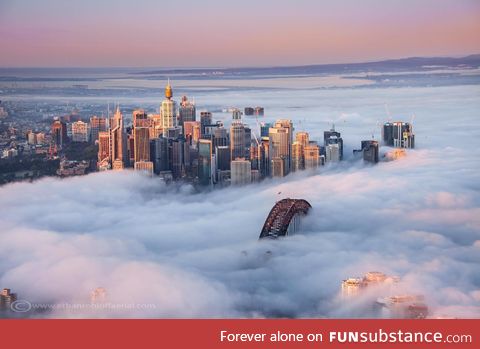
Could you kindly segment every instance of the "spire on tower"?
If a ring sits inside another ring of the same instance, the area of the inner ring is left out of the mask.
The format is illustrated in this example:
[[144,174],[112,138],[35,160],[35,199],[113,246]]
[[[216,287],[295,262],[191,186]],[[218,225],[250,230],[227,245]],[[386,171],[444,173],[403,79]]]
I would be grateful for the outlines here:
[[170,84],[170,80],[168,77],[168,81],[167,84],[165,88],[165,96],[167,99],[171,99],[173,95],[173,93],[172,88]]

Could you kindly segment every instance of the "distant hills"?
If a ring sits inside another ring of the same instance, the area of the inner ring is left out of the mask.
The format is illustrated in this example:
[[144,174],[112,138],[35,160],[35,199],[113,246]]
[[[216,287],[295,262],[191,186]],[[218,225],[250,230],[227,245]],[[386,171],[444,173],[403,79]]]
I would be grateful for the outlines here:
[[458,58],[450,57],[413,57],[398,59],[394,59],[371,62],[357,63],[322,64],[314,65],[295,66],[236,68],[200,68],[190,69],[183,68],[177,69],[163,69],[135,72],[130,74],[149,75],[154,75],[159,74],[163,75],[190,74],[203,74],[222,77],[230,75],[260,75],[264,74],[271,75],[291,74],[292,75],[315,74],[352,73],[369,71],[382,72],[407,71],[425,71],[437,69],[441,66],[446,67],[461,67],[474,69],[480,67],[480,54],[476,54]]

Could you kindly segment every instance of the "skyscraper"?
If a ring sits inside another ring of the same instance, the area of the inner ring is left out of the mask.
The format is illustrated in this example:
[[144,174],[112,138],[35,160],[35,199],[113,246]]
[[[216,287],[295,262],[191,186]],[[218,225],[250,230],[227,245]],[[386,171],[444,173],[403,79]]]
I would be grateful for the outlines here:
[[133,111],[132,115],[133,125],[133,131],[132,131],[134,143],[133,151],[134,157],[134,162],[143,161],[150,161],[150,143],[149,145],[151,131],[152,119],[149,118],[143,109]]
[[291,170],[294,172],[296,171],[303,170],[304,168],[304,147],[299,141],[295,141],[292,145],[292,166]]
[[[336,131],[335,130],[335,125],[332,125],[332,128],[328,131],[324,131],[324,146],[326,147],[329,145],[334,144],[338,144],[339,160],[343,160],[343,140],[341,137],[341,133]],[[327,157],[327,162],[328,160],[328,155]]]
[[258,148],[258,153],[259,151],[258,158],[259,164],[258,168],[262,177],[266,177],[270,176],[270,166],[269,145],[269,137],[267,136],[261,138],[259,147]]
[[251,183],[251,162],[245,159],[239,158],[238,159],[231,161],[231,185],[243,185]]
[[182,99],[179,108],[179,117],[178,122],[179,126],[183,127],[184,126],[184,122],[192,121],[196,121],[196,110],[195,103],[188,100],[187,96],[182,96]]
[[232,161],[238,158],[245,158],[246,146],[245,142],[246,138],[245,131],[245,127],[241,121],[237,120],[232,123],[230,129],[230,143],[231,157],[230,155]]
[[134,170],[139,171],[141,171],[146,174],[150,176],[152,176],[154,171],[154,167],[153,163],[154,162],[141,160],[142,161],[136,161],[134,165]]
[[134,162],[143,161],[150,161],[150,147],[149,128],[147,127],[137,126],[133,128],[134,138]]
[[203,185],[209,185],[213,183],[212,170],[211,172],[212,166],[212,140],[200,139],[198,143],[198,173],[199,183]]
[[301,131],[303,132],[297,132],[296,135],[296,141],[300,143],[303,147],[307,146],[309,143],[309,134],[306,132]]
[[98,155],[97,168],[100,170],[106,170],[111,168],[110,145],[110,132],[106,131],[100,131],[98,135]]
[[67,141],[68,140],[67,135],[67,127],[65,123],[61,121],[58,118],[53,121],[52,126],[52,139],[55,145],[62,147]]
[[150,150],[151,160],[153,163],[155,173],[158,174],[161,172],[168,171],[170,170],[169,147],[168,143],[168,139],[163,137],[159,137],[151,140],[150,143]]
[[162,126],[163,136],[167,137],[168,133],[168,129],[172,128],[176,128],[178,125],[177,119],[178,115],[177,116],[178,111],[176,102],[172,99],[173,95],[173,91],[169,81],[168,82],[165,89],[165,99],[162,101],[160,109],[161,118],[162,122]]
[[[278,120],[269,130],[269,156],[271,161],[275,158],[282,158],[284,162],[283,175],[287,175],[290,171],[291,155],[291,150],[293,126],[290,120]],[[269,162],[272,164],[272,161]]]
[[337,143],[332,143],[334,144],[329,144],[325,147],[326,155],[326,162],[339,162],[340,160],[340,145]]
[[244,124],[245,134],[245,155],[244,155],[246,159],[250,159],[250,151],[252,139],[252,132],[249,126],[245,125]]
[[260,137],[268,137],[269,135],[269,130],[272,125],[271,123],[266,123],[262,122],[260,125]]
[[213,137],[214,147],[223,146],[227,146],[228,144],[228,137],[227,130],[222,126],[215,128],[213,132]]
[[361,148],[363,155],[363,160],[367,162],[376,163],[379,161],[379,145],[377,141],[373,140],[367,140],[361,142]]
[[304,168],[307,169],[313,169],[318,168],[321,164],[320,155],[320,151],[319,146],[315,143],[311,142],[306,146],[304,148]]
[[73,122],[72,125],[72,141],[75,142],[88,142],[89,138],[89,124],[84,122],[80,120],[79,121]]
[[202,136],[206,134],[205,127],[212,124],[212,113],[207,111],[202,111],[200,114],[201,135]]
[[284,157],[273,157],[270,162],[270,173],[272,177],[283,177],[287,174],[285,170],[286,164],[286,158]]
[[185,121],[184,124],[184,131],[183,133],[185,137],[188,144],[197,146],[196,145],[196,144],[200,138],[200,122],[196,121]]
[[170,167],[172,173],[173,179],[177,179],[181,178],[185,176],[184,155],[184,151],[185,141],[182,136],[175,138],[168,138],[169,146],[169,153],[170,153],[169,157],[171,162]]
[[118,106],[113,117],[110,122],[110,142],[111,148],[110,152],[112,161],[112,168],[115,170],[123,169],[125,167],[126,151],[126,135],[124,131],[123,121],[123,117]]
[[232,111],[232,120],[241,120],[242,118],[242,113],[240,109],[236,108],[235,107]]
[[106,119],[102,117],[94,116],[93,115],[90,119],[90,140],[93,144],[94,143],[99,139],[99,132],[103,132],[106,131]]
[[411,124],[407,122],[388,122],[384,124],[382,131],[382,137],[385,145],[392,146],[398,148],[414,148],[415,144],[415,138],[413,132],[413,128]]
[[217,162],[217,169],[221,171],[225,171],[230,170],[230,148],[227,146],[217,146],[215,149],[216,156]]

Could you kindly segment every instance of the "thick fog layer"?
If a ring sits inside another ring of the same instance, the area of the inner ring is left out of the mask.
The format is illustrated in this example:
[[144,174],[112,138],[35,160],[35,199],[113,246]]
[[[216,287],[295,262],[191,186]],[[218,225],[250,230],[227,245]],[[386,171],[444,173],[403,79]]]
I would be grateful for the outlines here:
[[[89,303],[91,292],[98,287],[106,288],[108,303],[137,305],[133,308],[71,311],[60,308],[44,312],[33,312],[30,316],[71,317],[375,317],[371,309],[372,299],[397,294],[423,294],[433,317],[480,317],[480,88],[476,86],[423,88],[265,91],[205,94],[197,102],[207,106],[226,105],[261,105],[266,107],[266,119],[287,118],[294,120],[296,129],[310,131],[312,138],[320,141],[322,133],[334,121],[345,142],[346,161],[338,165],[322,167],[315,173],[305,172],[240,188],[230,188],[197,194],[190,186],[165,186],[159,179],[143,177],[130,171],[98,173],[69,179],[48,178],[32,183],[9,184],[0,188],[0,287],[10,287],[20,298],[36,304]],[[399,160],[370,166],[351,158],[350,153],[364,139],[380,136],[379,123],[386,121],[384,103],[389,105],[392,119],[410,121],[413,113],[417,148]],[[286,197],[307,199],[313,207],[296,235],[274,241],[258,241],[260,230],[275,201]],[[369,271],[379,271],[402,278],[394,290],[378,288],[347,300],[339,297],[341,281],[349,277],[361,276]],[[254,120],[245,119],[253,128]]]

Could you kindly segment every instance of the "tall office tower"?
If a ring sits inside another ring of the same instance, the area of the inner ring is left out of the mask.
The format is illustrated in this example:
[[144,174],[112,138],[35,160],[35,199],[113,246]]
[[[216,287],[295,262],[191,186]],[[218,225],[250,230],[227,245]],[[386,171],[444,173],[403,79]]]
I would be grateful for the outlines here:
[[231,153],[230,157],[232,161],[238,158],[245,158],[245,151],[246,147],[245,142],[246,138],[245,133],[245,128],[244,124],[240,121],[235,121],[231,123],[230,132],[230,147]]
[[284,157],[274,157],[271,159],[270,166],[270,173],[272,177],[284,177],[287,173],[285,172],[286,158]]
[[280,120],[275,123],[273,127],[269,129],[269,152],[270,160],[277,158],[283,158],[285,162],[284,171],[284,176],[290,172],[291,154],[292,135],[293,127],[289,120]]
[[184,141],[183,152],[184,152],[183,157],[184,164],[185,176],[189,177],[191,173],[192,165],[191,149],[190,151],[191,146],[188,139],[184,137]]
[[391,122],[385,122],[382,128],[382,134],[383,144],[389,146],[393,146],[393,123]]
[[252,133],[250,127],[246,125],[244,125],[245,133],[245,157],[246,159],[250,159],[250,151],[252,140]]
[[203,185],[209,185],[213,184],[212,167],[212,141],[204,139],[200,139],[198,143],[198,173],[199,183]]
[[61,121],[58,118],[53,121],[51,128],[52,130],[52,139],[55,145],[62,147],[68,140],[67,135],[67,127],[65,123]]
[[242,113],[240,109],[236,108],[235,107],[232,111],[232,120],[241,120],[242,118]]
[[309,134],[306,132],[297,132],[296,135],[296,141],[300,143],[303,147],[307,146],[309,143]]
[[165,98],[161,104],[160,111],[162,122],[162,128],[163,136],[167,138],[168,129],[172,128],[176,128],[178,126],[177,119],[178,115],[178,111],[176,102],[172,99],[173,93],[169,80],[165,89]]
[[173,179],[179,179],[185,176],[184,155],[184,151],[185,141],[183,137],[178,137],[176,138],[171,138],[167,141],[169,141],[170,162],[171,160],[170,168],[172,172]]
[[230,156],[230,148],[227,146],[217,146],[215,149],[216,156],[217,162],[217,169],[221,171],[225,171],[230,170],[230,161],[231,163]]
[[298,141],[295,141],[292,145],[292,166],[291,170],[294,172],[296,171],[303,170],[305,166],[304,163],[304,148],[303,144]]
[[415,139],[412,125],[407,122],[394,122],[392,123],[388,122],[384,124],[382,131],[382,137],[385,145],[392,146],[398,148],[414,148],[415,144]]
[[75,142],[88,142],[89,138],[89,130],[88,123],[86,123],[82,121],[77,121],[72,123],[72,141]]
[[201,136],[205,135],[206,134],[205,127],[212,124],[212,113],[207,111],[204,111],[200,113],[200,118],[201,132]]
[[252,141],[252,144],[250,148],[250,156],[248,159],[250,160],[251,164],[251,169],[254,170],[258,170],[259,168],[259,148],[260,144],[255,142],[254,144]]
[[251,183],[251,164],[249,160],[238,158],[238,159],[231,161],[231,185],[243,185]]
[[[339,160],[343,160],[343,140],[341,137],[341,133],[336,131],[335,130],[335,125],[332,125],[332,127],[330,131],[324,131],[324,146],[326,147],[329,145],[334,144],[338,144],[339,152]],[[328,155],[327,157],[327,162],[328,160]]]
[[254,108],[250,107],[245,107],[244,109],[244,113],[247,117],[248,116],[254,115]]
[[348,297],[357,296],[364,287],[363,283],[362,278],[350,278],[343,280],[341,286],[341,293],[342,297]]
[[115,170],[119,170],[125,168],[126,150],[126,135],[124,131],[123,121],[123,117],[118,106],[113,117],[110,121],[110,139],[111,151],[110,151],[112,162],[112,168]]
[[141,160],[142,161],[136,161],[134,165],[134,170],[139,171],[141,171],[147,174],[148,175],[152,176],[154,171],[154,164],[152,163],[154,162]]
[[214,129],[213,138],[214,143],[214,147],[223,146],[228,146],[228,134],[226,129],[222,126],[220,127],[218,127]]
[[305,169],[314,169],[320,166],[321,165],[320,152],[319,146],[313,142],[311,142],[306,146],[304,148],[304,165]]
[[179,108],[179,117],[178,122],[179,126],[183,127],[184,126],[184,122],[192,121],[196,121],[196,109],[195,104],[194,102],[190,102],[186,96],[182,96],[182,99]]
[[259,156],[258,154],[259,162],[259,169],[262,177],[264,178],[269,176],[270,174],[270,167],[269,146],[269,137],[262,137],[261,140],[259,148]]
[[269,130],[272,125],[271,123],[266,123],[262,122],[260,125],[260,137],[268,137],[269,135]]
[[161,114],[150,114],[148,116],[151,121],[150,132],[150,138],[152,139],[157,138],[163,135],[162,121]]
[[193,125],[193,130],[192,141],[195,146],[199,145],[198,144],[198,142],[201,137],[201,127],[200,123],[195,123],[197,124]]
[[146,124],[145,120],[149,120],[148,116],[143,109],[136,109],[138,110],[134,110],[132,114],[132,121],[133,127],[140,126],[144,127],[147,125]]
[[254,111],[255,115],[262,116],[264,115],[264,108],[262,107],[256,106],[258,107],[255,107]]
[[153,163],[154,168],[154,172],[157,174],[164,171],[169,171],[170,169],[169,148],[168,139],[163,137],[159,137],[151,140],[150,143],[150,150],[151,160]]
[[171,128],[167,129],[166,136],[168,138],[176,139],[177,138],[181,135],[181,128],[179,127],[174,127],[176,128]]
[[143,161],[150,161],[150,133],[148,127],[137,126],[133,128],[134,142],[134,162]]
[[110,145],[110,132],[106,131],[100,131],[98,135],[98,155],[97,168],[100,170],[106,170],[111,168]]
[[368,162],[377,163],[379,160],[379,145],[377,141],[373,140],[367,140],[361,142],[361,148],[363,155],[363,160]]
[[200,138],[200,122],[196,121],[185,121],[184,124],[184,135],[188,144],[192,145],[196,145],[196,144]]
[[127,130],[126,137],[127,135],[127,144],[126,148],[127,148],[126,164],[130,167],[134,166],[135,158],[135,141],[134,132],[130,129],[131,130]]
[[338,143],[333,143],[335,144],[330,144],[325,147],[326,153],[326,162],[339,162],[340,160],[340,147]]
[[251,181],[257,183],[255,182],[260,182],[261,178],[261,174],[259,170],[252,169],[251,172]]
[[219,128],[223,127],[223,123],[221,121],[217,121],[215,124],[205,125],[204,124],[204,129],[205,131],[201,138],[206,139],[211,139],[213,142],[213,138],[216,130]]
[[103,132],[107,130],[106,123],[106,119],[102,117],[94,116],[93,115],[90,119],[90,140],[93,144],[94,143],[98,140],[99,136],[99,132]]

